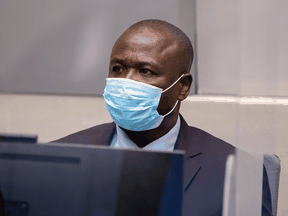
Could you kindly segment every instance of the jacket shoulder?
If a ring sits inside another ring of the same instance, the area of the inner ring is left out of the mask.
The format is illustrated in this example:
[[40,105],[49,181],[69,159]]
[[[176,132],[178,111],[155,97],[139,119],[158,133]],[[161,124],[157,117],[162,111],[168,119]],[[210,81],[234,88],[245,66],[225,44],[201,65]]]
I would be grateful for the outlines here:
[[234,154],[235,148],[236,147],[232,145],[221,139],[216,137],[209,133],[201,129],[195,127],[189,126],[188,125],[190,133],[192,133],[197,137],[198,141],[200,141],[202,145],[202,147],[207,147],[217,149],[225,149],[230,152]]
[[111,122],[113,123],[108,123],[95,126],[69,135],[59,139],[51,142],[66,143],[71,143],[88,144],[92,144],[101,145],[105,144],[110,141],[110,140],[114,134],[115,130],[115,123]]

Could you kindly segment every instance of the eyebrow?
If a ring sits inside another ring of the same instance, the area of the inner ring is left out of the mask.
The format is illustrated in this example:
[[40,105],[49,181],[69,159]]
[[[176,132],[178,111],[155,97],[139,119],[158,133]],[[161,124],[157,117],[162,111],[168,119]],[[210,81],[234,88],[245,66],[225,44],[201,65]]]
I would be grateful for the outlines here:
[[119,59],[115,58],[114,58],[109,62],[111,63],[115,63],[124,64],[124,60]]
[[[147,62],[140,62],[136,63],[136,66],[140,67],[145,66],[150,66],[154,68],[158,71],[160,71],[160,70],[154,63],[150,61],[145,61]],[[110,64],[117,63],[124,65],[125,65],[125,61],[121,59],[113,58],[110,62]]]

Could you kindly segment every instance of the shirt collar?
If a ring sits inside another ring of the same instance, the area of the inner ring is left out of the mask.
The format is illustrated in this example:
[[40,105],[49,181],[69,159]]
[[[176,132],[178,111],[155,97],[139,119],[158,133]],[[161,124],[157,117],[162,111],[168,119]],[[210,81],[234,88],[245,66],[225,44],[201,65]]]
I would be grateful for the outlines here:
[[[180,130],[180,126],[181,124],[179,114],[178,117],[177,121],[175,125],[168,133],[156,140],[150,143],[142,149],[148,150],[173,151],[175,146],[176,141]],[[112,148],[116,148],[135,149],[139,149],[139,148],[126,134],[117,124],[116,127],[116,132],[112,140],[111,145]]]

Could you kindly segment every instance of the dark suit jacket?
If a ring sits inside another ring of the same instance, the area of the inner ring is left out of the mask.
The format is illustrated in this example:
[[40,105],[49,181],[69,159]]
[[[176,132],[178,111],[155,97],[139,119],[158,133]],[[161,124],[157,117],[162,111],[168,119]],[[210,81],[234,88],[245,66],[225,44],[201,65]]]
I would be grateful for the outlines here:
[[[184,176],[183,181],[185,189],[183,199],[183,216],[220,216],[222,212],[223,191],[224,181],[225,167],[227,156],[235,152],[235,147],[197,128],[188,126],[186,122],[180,114],[181,122],[180,131],[176,142],[175,149],[184,150],[186,151],[184,166]],[[66,143],[72,143],[91,144],[109,146],[116,129],[115,123],[109,123],[93,127],[70,135],[53,142]],[[271,198],[267,174],[264,166],[263,177],[262,215],[272,216]]]

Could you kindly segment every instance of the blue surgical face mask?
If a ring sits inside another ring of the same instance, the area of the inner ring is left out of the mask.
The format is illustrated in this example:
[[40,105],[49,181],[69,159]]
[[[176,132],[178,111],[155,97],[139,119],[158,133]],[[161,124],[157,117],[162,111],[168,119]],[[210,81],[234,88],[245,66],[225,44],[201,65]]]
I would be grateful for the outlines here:
[[159,115],[157,110],[161,96],[161,94],[168,90],[178,82],[182,78],[184,74],[178,78],[171,86],[164,90],[160,88],[151,85],[125,78],[107,78],[103,96],[105,100],[106,106],[114,122],[121,127],[128,130],[137,131],[143,131],[153,129],[158,127],[162,122],[165,116],[169,115],[175,108],[178,103],[178,99],[171,111],[163,116]]

